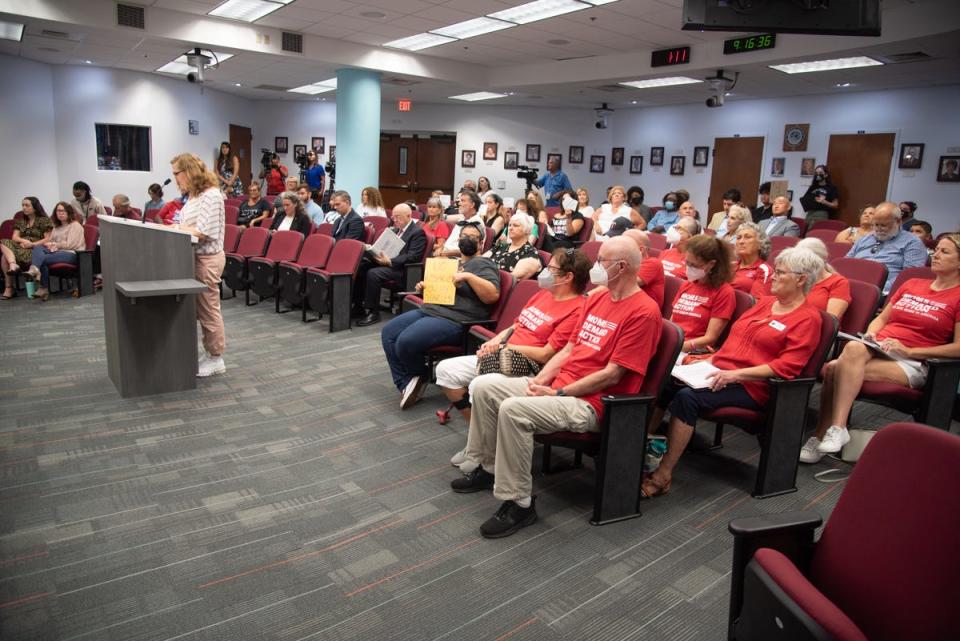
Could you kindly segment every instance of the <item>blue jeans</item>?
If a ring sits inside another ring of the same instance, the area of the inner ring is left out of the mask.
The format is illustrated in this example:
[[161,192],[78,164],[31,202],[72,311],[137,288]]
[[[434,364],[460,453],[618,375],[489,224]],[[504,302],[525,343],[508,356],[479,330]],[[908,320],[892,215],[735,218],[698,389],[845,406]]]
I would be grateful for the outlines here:
[[32,265],[36,266],[40,271],[41,275],[41,283],[43,288],[49,288],[49,264],[66,263],[70,263],[76,265],[78,262],[76,253],[68,251],[60,251],[52,252],[46,248],[41,246],[34,246],[32,250]]
[[448,320],[430,316],[418,309],[404,313],[387,322],[381,332],[381,339],[384,352],[391,371],[393,382],[401,392],[413,377],[427,374],[427,368],[425,364],[425,353],[429,348],[444,345],[457,345],[462,342],[464,331],[460,324]]

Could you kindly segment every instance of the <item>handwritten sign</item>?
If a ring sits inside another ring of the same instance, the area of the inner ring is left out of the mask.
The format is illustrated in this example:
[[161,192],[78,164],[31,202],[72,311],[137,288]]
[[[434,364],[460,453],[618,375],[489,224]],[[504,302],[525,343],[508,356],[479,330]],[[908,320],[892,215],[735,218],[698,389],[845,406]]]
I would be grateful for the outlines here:
[[426,304],[453,305],[455,301],[456,289],[453,279],[459,267],[458,259],[440,258],[428,258],[425,265],[423,299]]

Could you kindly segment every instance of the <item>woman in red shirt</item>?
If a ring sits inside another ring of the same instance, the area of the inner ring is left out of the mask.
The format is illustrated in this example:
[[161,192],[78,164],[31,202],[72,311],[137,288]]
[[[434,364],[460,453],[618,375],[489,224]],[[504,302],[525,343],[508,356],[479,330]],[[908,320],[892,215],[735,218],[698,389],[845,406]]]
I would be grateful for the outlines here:
[[435,240],[433,250],[431,254],[435,256],[440,256],[442,252],[443,246],[450,234],[450,228],[444,220],[443,212],[444,208],[440,199],[436,197],[432,197],[427,201],[426,210],[426,217],[422,225],[425,230],[429,230],[433,235]]
[[709,387],[700,389],[681,387],[669,403],[671,418],[668,433],[668,449],[659,466],[642,484],[642,494],[648,498],[664,494],[669,490],[674,469],[691,438],[698,417],[717,408],[731,406],[759,411],[769,400],[768,379],[774,376],[787,379],[795,378],[809,361],[819,342],[821,327],[820,312],[806,302],[806,295],[823,267],[823,261],[809,250],[791,248],[778,255],[773,277],[772,296],[763,298],[735,322],[723,346],[709,361],[718,369],[708,376]]
[[688,216],[682,218],[666,232],[666,240],[673,246],[662,252],[658,257],[663,266],[664,273],[683,279],[686,279],[686,257],[688,241],[700,232],[700,227],[695,218]]
[[801,239],[796,246],[807,249],[818,255],[825,263],[824,269],[811,289],[807,296],[807,301],[814,306],[831,314],[840,321],[852,300],[848,278],[838,273],[827,261],[828,257],[828,251],[823,241],[817,238],[812,237]]
[[737,260],[734,265],[735,269],[734,278],[732,285],[736,289],[750,294],[756,282],[766,285],[772,275],[773,270],[766,260],[771,248],[770,242],[766,235],[757,224],[744,222],[738,227],[736,236],[735,249]]
[[910,279],[894,292],[880,314],[869,325],[864,337],[879,344],[880,350],[900,358],[895,360],[859,342],[851,341],[846,344],[839,358],[827,364],[821,391],[820,414],[816,433],[802,446],[800,462],[817,463],[824,454],[839,452],[850,439],[847,427],[850,411],[864,381],[882,381],[920,389],[926,382],[927,367],[922,361],[929,358],[960,358],[960,233],[944,236],[938,243],[931,262],[935,279]]

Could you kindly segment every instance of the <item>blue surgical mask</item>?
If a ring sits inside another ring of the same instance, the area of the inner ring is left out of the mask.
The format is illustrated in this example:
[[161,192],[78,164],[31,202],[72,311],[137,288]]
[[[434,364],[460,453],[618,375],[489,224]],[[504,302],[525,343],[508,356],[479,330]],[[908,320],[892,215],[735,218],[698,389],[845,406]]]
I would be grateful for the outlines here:
[[664,208],[669,211],[673,211],[676,207],[676,203],[668,200],[668,201],[664,202]]

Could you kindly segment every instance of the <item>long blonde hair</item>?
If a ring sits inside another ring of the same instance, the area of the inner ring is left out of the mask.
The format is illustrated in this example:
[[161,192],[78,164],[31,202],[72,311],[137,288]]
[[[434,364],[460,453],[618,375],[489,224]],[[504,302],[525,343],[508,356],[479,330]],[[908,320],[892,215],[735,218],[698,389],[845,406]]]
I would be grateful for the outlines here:
[[218,178],[205,164],[196,154],[188,153],[183,153],[174,157],[170,162],[175,172],[182,171],[186,173],[188,180],[188,192],[191,197],[198,196],[209,188],[218,186]]

